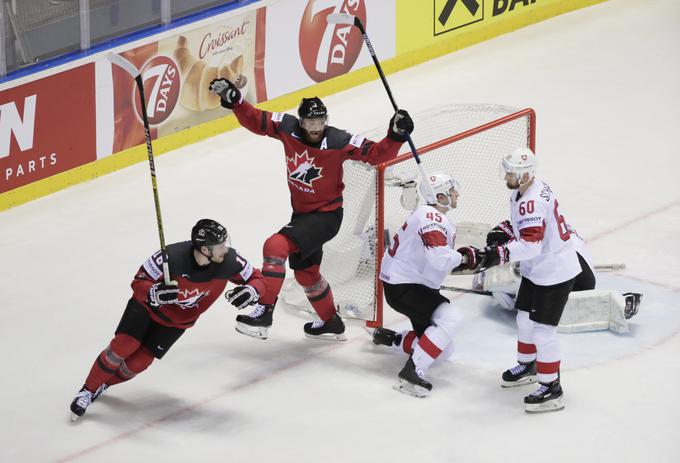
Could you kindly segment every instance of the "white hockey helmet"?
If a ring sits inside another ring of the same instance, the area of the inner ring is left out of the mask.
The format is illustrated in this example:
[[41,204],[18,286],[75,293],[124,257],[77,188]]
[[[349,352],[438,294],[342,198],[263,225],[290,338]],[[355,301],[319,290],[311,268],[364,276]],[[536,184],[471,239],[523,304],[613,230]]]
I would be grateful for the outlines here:
[[511,153],[504,156],[501,164],[503,177],[508,173],[512,173],[516,174],[518,181],[522,184],[521,179],[525,172],[529,174],[529,181],[535,177],[536,161],[535,155],[530,148],[525,147],[521,147],[513,150]]
[[[429,175],[427,180],[435,196],[436,197],[432,199],[436,202],[431,202],[429,199],[429,192],[425,182],[421,182],[419,188],[421,196],[425,199],[428,204],[436,204],[447,207],[451,209],[452,200],[451,195],[449,190],[453,187],[455,191],[459,191],[459,184],[451,175],[442,172],[438,172]],[[441,204],[437,201],[437,197],[440,193],[447,197],[449,202],[448,205]]]

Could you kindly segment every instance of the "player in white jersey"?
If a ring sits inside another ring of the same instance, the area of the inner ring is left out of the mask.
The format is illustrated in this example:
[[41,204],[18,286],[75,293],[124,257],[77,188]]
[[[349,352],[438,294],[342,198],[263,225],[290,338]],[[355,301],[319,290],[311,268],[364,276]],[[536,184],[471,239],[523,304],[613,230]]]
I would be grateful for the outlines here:
[[504,245],[488,246],[480,252],[480,268],[518,261],[522,278],[516,300],[518,335],[518,365],[504,372],[502,376],[502,387],[509,387],[532,383],[538,379],[540,386],[536,391],[524,398],[525,412],[538,412],[563,409],[559,370],[561,359],[557,329],[561,316],[577,275],[581,272],[581,266],[570,237],[570,228],[561,212],[555,195],[547,184],[535,178],[535,154],[529,148],[519,148],[504,157],[502,163],[507,187],[512,190],[510,199],[512,231],[516,239]]
[[[430,175],[428,180],[436,196],[437,203],[418,206],[396,234],[390,247],[386,251],[382,261],[380,274],[387,302],[392,308],[408,317],[411,321],[414,330],[400,334],[384,328],[378,328],[374,333],[374,342],[392,347],[410,354],[409,358],[399,375],[399,382],[394,388],[400,391],[417,397],[428,396],[433,386],[424,377],[427,370],[436,358],[448,358],[452,352],[452,341],[459,319],[458,311],[440,292],[441,284],[453,268],[476,268],[476,249],[467,246],[454,251],[455,227],[447,218],[446,213],[457,206],[458,185],[450,175],[443,173]],[[424,182],[421,186],[421,193],[425,190]]]

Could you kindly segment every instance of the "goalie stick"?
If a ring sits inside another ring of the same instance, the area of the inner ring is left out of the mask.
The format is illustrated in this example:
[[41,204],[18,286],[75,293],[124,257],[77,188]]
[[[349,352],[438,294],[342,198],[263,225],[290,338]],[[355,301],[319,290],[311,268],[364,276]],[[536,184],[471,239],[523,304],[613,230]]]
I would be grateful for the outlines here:
[[144,93],[144,86],[142,77],[140,71],[129,61],[120,55],[113,53],[108,53],[107,59],[124,70],[134,78],[139,92],[142,116],[145,131],[145,135],[148,158],[153,192],[157,224],[159,235],[162,258],[162,263],[165,285],[171,285],[170,276],[168,257],[165,242],[162,221],[155,166],[150,130]]
[[[347,14],[334,13],[327,16],[327,22],[330,24],[344,24],[357,27],[362,34],[365,43],[370,54],[395,112],[396,113],[399,109],[397,105],[378,59],[364,27],[360,19],[356,16]],[[419,170],[424,183],[426,184],[428,192],[427,202],[431,204],[436,203],[436,196],[430,184],[427,180],[428,178],[421,163],[420,157],[409,133],[405,133],[406,139],[409,145],[411,152]]]

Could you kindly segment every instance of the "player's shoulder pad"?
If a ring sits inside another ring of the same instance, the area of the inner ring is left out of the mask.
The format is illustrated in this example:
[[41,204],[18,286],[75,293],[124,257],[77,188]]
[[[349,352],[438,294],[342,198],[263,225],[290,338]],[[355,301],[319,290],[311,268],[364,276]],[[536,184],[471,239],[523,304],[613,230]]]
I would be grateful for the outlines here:
[[353,135],[346,131],[330,126],[327,130],[326,134],[327,146],[328,149],[343,149],[349,145],[359,148],[363,142],[364,138],[365,137]]
[[[193,248],[190,241],[169,244],[166,248],[168,257],[168,261],[172,263],[171,273],[176,274],[182,274],[189,264],[189,260]],[[162,263],[162,252],[159,250],[146,260],[142,265],[147,274],[154,280],[158,280],[163,276]]]
[[453,233],[451,223],[446,216],[446,215],[427,205],[421,205],[414,211],[414,215],[417,215],[420,228],[423,232],[436,230],[442,232],[445,236]]
[[[291,134],[299,129],[299,122],[297,118],[289,114],[285,113],[272,113],[272,122],[278,123],[279,130],[290,135]],[[275,115],[277,118],[275,121]]]
[[247,260],[240,255],[236,249],[230,248],[225,257],[222,264],[221,269],[222,276],[229,278],[233,277],[238,274],[242,280],[247,281],[253,274],[253,267]]

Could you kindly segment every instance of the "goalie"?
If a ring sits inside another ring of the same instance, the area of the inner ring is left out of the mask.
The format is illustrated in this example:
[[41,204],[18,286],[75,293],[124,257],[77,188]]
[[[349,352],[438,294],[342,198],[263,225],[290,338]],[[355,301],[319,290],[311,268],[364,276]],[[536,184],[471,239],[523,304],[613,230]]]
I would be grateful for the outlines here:
[[[629,331],[627,320],[637,314],[641,302],[642,294],[630,292],[621,294],[612,290],[596,289],[595,267],[584,240],[570,227],[570,237],[578,257],[582,272],[577,276],[558,328],[559,332],[575,332],[604,330],[608,329],[618,333],[625,333]],[[515,298],[521,279],[517,267],[509,263],[504,265],[488,268],[474,276],[472,285],[474,290],[489,292],[502,308],[510,310],[514,309]],[[506,220],[500,223],[487,234],[486,241],[487,246],[502,246],[517,239],[510,223]]]

